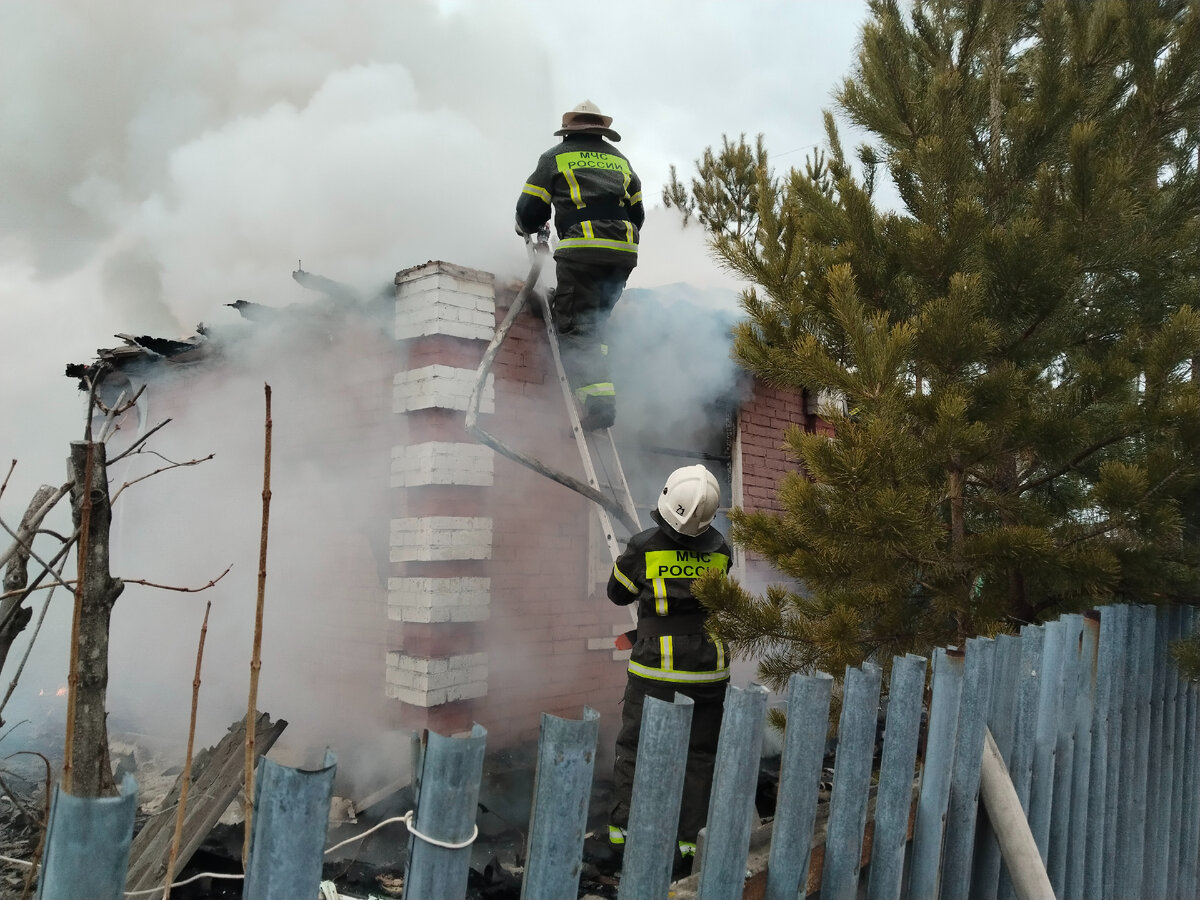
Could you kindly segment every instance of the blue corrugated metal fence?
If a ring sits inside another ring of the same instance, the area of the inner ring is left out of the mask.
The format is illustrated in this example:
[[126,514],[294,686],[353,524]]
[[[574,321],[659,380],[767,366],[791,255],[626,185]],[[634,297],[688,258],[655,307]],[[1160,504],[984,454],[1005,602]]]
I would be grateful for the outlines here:
[[[785,702],[788,714],[774,819],[756,834],[771,833],[754,894],[772,900],[805,896],[806,886],[819,884],[822,899],[1012,898],[1015,892],[979,797],[985,733],[990,730],[1003,757],[1056,896],[1073,900],[1199,897],[1200,802],[1200,688],[1179,676],[1168,652],[1170,642],[1193,631],[1196,611],[1185,607],[1113,606],[991,639],[971,639],[965,648],[935,651],[927,700],[925,658],[910,655],[892,660],[886,691],[880,667],[870,664],[845,672],[832,791],[823,836],[814,838],[833,679],[825,673],[792,676]],[[587,709],[579,722],[544,715],[526,853],[522,900],[556,900],[577,895],[598,728],[596,712]],[[431,735],[423,761],[409,846],[406,898],[464,897],[486,734],[478,725],[466,738]],[[697,883],[684,889],[705,900],[742,897],[755,825],[754,797],[768,694],[755,685],[729,690]],[[692,705],[679,695],[674,703],[647,700],[619,897],[667,897]],[[293,895],[310,881],[316,898],[333,759],[325,770],[300,781],[279,771],[259,784],[259,807],[277,813],[257,820],[249,867],[257,897]],[[98,897],[95,862],[106,859],[104,897],[119,898],[132,824],[127,793],[118,799],[54,803],[42,878],[57,900]],[[881,754],[876,753],[881,691],[888,698]],[[103,817],[110,846],[98,847],[92,823]],[[272,791],[305,796],[304,805],[281,801]],[[823,844],[819,877],[812,871],[813,849]],[[270,865],[254,857],[270,848]]]

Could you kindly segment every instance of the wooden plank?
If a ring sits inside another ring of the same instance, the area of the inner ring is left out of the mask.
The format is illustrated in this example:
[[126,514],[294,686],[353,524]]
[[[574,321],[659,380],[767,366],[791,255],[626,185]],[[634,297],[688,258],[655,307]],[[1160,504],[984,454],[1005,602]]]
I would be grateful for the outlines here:
[[[180,847],[176,860],[176,872],[183,869],[243,787],[245,774],[245,719],[238,719],[218,745],[199,752],[193,763]],[[150,818],[132,840],[126,891],[150,890],[163,884],[177,815],[177,804],[182,785],[182,774],[162,803],[160,811]],[[267,713],[260,713],[255,730],[256,759],[268,752],[288,724],[282,719],[272,723]]]

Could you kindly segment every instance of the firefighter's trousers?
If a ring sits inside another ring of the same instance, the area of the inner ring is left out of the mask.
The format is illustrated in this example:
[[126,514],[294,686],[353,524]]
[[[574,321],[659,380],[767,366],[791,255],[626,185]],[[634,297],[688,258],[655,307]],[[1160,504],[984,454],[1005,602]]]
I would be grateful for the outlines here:
[[617,738],[614,765],[614,800],[609,824],[627,828],[644,703],[647,696],[673,703],[676,692],[694,700],[677,840],[694,843],[698,833],[706,821],[716,754],[728,681],[712,684],[684,684],[653,681],[629,675],[624,696],[621,727]]
[[611,378],[606,342],[607,323],[611,311],[621,294],[632,270],[631,266],[586,263],[568,259],[557,259],[557,285],[552,303],[554,322],[558,334],[565,373],[580,409],[585,429],[609,427],[615,419],[615,391]]

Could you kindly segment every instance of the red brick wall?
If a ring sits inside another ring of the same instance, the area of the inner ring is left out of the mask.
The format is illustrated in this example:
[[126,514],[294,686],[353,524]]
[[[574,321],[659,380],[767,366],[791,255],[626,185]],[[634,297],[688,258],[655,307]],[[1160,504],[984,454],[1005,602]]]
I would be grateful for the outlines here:
[[[496,453],[493,488],[422,488],[399,491],[408,515],[490,515],[493,520],[492,559],[474,562],[393,564],[393,575],[485,575],[491,579],[490,620],[462,625],[404,625],[397,648],[412,655],[430,656],[487,651],[490,660],[487,696],[427,709],[397,702],[396,722],[404,727],[427,727],[444,734],[463,729],[475,721],[487,728],[490,748],[536,739],[542,713],[578,719],[585,705],[599,710],[606,741],[618,724],[618,701],[624,688],[625,662],[612,659],[611,650],[587,650],[588,639],[611,634],[613,624],[627,620],[627,613],[609,603],[602,593],[591,595],[587,581],[591,507],[580,495]],[[480,414],[478,425],[509,446],[581,479],[583,472],[540,319],[526,312],[515,321],[495,360],[495,414]],[[410,440],[474,441],[466,432],[464,413],[420,409],[408,414]],[[463,342],[444,339],[412,341],[423,347],[409,356],[408,367],[438,363],[475,368],[485,346],[477,341],[472,353],[464,353]],[[497,325],[506,314],[516,287],[497,286]],[[435,343],[453,356],[425,353]]]
[[[741,458],[741,496],[734,501],[748,512],[758,511],[779,512],[781,508],[777,498],[780,481],[787,472],[796,470],[798,466],[784,448],[784,433],[788,427],[796,425],[806,430],[832,434],[833,428],[817,415],[805,412],[805,398],[802,391],[772,386],[760,381],[754,381],[749,398],[738,411],[738,442]],[[778,575],[764,559],[756,554],[747,553],[745,583],[752,590],[758,590],[769,581],[779,581]]]

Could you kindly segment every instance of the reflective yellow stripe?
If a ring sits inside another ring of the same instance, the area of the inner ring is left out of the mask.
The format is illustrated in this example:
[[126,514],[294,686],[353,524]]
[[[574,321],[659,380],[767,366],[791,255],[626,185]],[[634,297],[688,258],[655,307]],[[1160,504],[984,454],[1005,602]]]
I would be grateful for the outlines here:
[[664,616],[668,614],[668,603],[666,591],[666,583],[664,579],[658,578],[654,578],[651,583],[652,583],[656,600],[656,613]]
[[630,661],[628,668],[629,673],[645,678],[659,681],[685,683],[710,683],[722,681],[729,677],[729,668],[708,672],[696,672],[676,670],[667,671]]
[[609,350],[608,345],[602,343],[600,346],[600,351],[601,355],[607,355]]
[[636,593],[637,589],[634,583],[622,573],[620,569],[615,564],[613,570],[613,574],[617,581],[627,590],[632,593]]
[[575,390],[574,394],[578,402],[583,403],[589,397],[615,396],[615,388],[613,383],[609,382],[602,382],[583,386]]
[[591,239],[595,237],[591,220],[585,220],[582,225],[583,238]]
[[536,185],[529,183],[525,183],[522,193],[531,195],[540,199],[549,204],[551,203],[551,197],[548,191]]
[[727,668],[725,660],[725,652],[723,644],[721,640],[714,637],[712,639],[717,651],[717,665],[718,669],[723,669]]
[[697,578],[710,569],[726,572],[729,567],[729,558],[726,554],[711,552],[707,553],[679,550],[668,550],[664,551],[649,551],[645,555],[647,579],[680,578]]
[[639,191],[631,197],[629,201],[630,205],[642,202],[642,192]]
[[638,245],[630,241],[623,241],[595,238],[590,239],[584,238],[572,238],[560,241],[559,249],[575,247],[591,247],[616,250],[635,253],[638,251]]
[[670,635],[660,636],[660,647],[661,669],[664,671],[673,671],[673,640]]
[[634,242],[633,227],[632,222],[628,220],[625,221],[626,235],[626,240],[629,244]]
[[[558,163],[558,169],[566,180],[566,186],[571,187],[571,202],[575,204],[575,209],[583,209],[583,195],[580,191],[580,183],[571,168],[601,168],[598,166],[594,167],[590,166],[584,167],[574,165],[577,156],[582,154],[560,154],[554,158],[554,162]],[[598,154],[603,157],[609,154]]]

